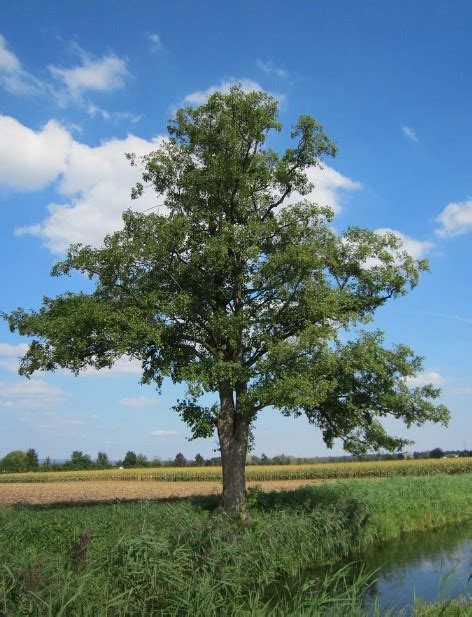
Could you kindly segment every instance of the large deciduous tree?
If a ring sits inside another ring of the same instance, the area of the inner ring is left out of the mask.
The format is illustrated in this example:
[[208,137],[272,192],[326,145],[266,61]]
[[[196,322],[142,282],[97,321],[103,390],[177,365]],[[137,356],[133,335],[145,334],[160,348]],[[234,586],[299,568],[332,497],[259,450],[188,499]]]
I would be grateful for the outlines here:
[[[141,166],[144,180],[132,189],[132,198],[137,198],[146,190],[156,190],[158,208],[142,213],[126,210],[123,229],[106,237],[102,247],[72,245],[66,258],[52,268],[53,277],[78,270],[97,282],[93,293],[68,293],[44,300],[39,311],[26,312],[20,308],[7,316],[11,329],[34,338],[21,364],[20,374],[65,367],[77,373],[87,366],[107,367],[124,354],[142,361],[142,383],[155,383],[159,390],[165,377],[188,384],[188,397],[174,407],[198,438],[218,434],[223,471],[223,506],[230,511],[245,509],[245,463],[252,423],[261,409],[269,407],[291,416],[305,415],[320,430],[328,447],[339,438],[350,453],[403,448],[406,440],[388,435],[378,420],[389,415],[403,420],[407,425],[448,421],[448,409],[432,402],[440,392],[431,386],[410,387],[407,379],[422,370],[421,360],[405,344],[385,349],[380,331],[358,331],[387,300],[402,296],[417,284],[420,272],[428,267],[402,250],[399,238],[392,234],[379,235],[366,229],[350,228],[340,236],[331,226],[332,210],[304,199],[313,190],[305,172],[336,152],[336,147],[312,117],[302,115],[290,134],[294,145],[281,154],[266,145],[268,136],[279,129],[276,100],[262,92],[245,93],[237,86],[227,94],[215,93],[201,107],[180,109],[168,127],[169,138],[142,159],[128,154],[131,164]],[[206,393],[215,393],[215,404],[204,404]]]

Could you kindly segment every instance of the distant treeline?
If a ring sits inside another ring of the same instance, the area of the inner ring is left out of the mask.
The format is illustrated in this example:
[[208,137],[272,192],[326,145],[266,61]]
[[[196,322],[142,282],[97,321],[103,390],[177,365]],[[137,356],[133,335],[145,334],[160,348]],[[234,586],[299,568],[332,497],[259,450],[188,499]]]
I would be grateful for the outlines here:
[[[92,469],[161,467],[204,467],[221,465],[221,457],[214,457],[206,459],[198,453],[193,459],[187,459],[182,453],[178,453],[174,459],[168,459],[164,460],[159,457],[148,458],[147,456],[130,451],[125,454],[123,460],[112,461],[105,452],[99,452],[95,459],[80,451],[73,451],[69,459],[61,462],[52,459],[48,457],[41,461],[35,449],[24,450],[16,450],[8,453],[0,462],[0,472],[53,471],[74,471]],[[247,460],[247,465],[303,465],[308,464],[386,460],[417,459],[452,457],[472,457],[472,450],[443,450],[439,448],[435,448],[429,451],[409,453],[389,453],[369,454],[361,457],[347,456],[312,457],[296,457],[283,454],[270,457],[264,454],[260,456],[248,455]]]

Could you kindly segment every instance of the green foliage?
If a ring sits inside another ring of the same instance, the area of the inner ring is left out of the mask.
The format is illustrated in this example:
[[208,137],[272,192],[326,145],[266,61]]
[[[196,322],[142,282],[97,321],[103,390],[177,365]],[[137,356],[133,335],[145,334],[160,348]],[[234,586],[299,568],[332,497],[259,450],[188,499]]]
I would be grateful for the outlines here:
[[135,467],[137,466],[137,455],[132,451],[128,451],[124,457],[122,465],[124,468]]
[[136,467],[141,468],[146,467],[149,465],[149,461],[147,457],[144,454],[140,453],[136,455]]
[[[24,375],[63,366],[77,373],[88,366],[109,367],[124,353],[142,362],[142,382],[161,386],[164,377],[188,384],[189,396],[175,406],[196,437],[211,436],[224,419],[244,418],[247,429],[262,409],[268,406],[292,416],[306,415],[311,423],[320,428],[328,447],[339,437],[349,452],[364,453],[370,449],[400,450],[408,441],[387,435],[380,421],[388,415],[404,420],[408,426],[429,421],[447,423],[448,409],[432,402],[440,393],[432,385],[410,388],[406,380],[422,370],[422,360],[404,344],[385,349],[382,333],[358,331],[386,301],[402,296],[414,287],[428,263],[416,260],[403,250],[398,236],[353,227],[340,234],[332,229],[332,210],[303,199],[312,190],[305,171],[337,150],[315,119],[302,115],[290,133],[294,144],[281,155],[266,145],[272,131],[280,131],[276,100],[263,92],[244,93],[240,87],[233,87],[228,94],[215,93],[200,107],[179,109],[169,127],[169,138],[142,159],[127,155],[133,165],[142,165],[143,179],[132,191],[137,198],[150,185],[167,211],[124,212],[123,229],[106,237],[101,248],[73,244],[64,260],[53,267],[53,277],[79,271],[97,283],[92,293],[69,293],[45,299],[39,311],[16,310],[6,317],[12,330],[34,338],[19,370]],[[201,395],[225,392],[228,406],[202,404]],[[298,203],[286,205],[288,196],[299,195]]]
[[39,468],[39,462],[38,455],[35,449],[31,448],[26,451],[26,456],[28,471],[33,471]]
[[71,455],[70,460],[66,462],[65,467],[72,470],[81,470],[92,469],[94,466],[90,456],[80,451],[73,451]]
[[182,453],[178,453],[175,458],[174,463],[175,466],[178,467],[184,467],[187,465],[187,461],[185,457]]
[[443,457],[444,456],[444,452],[441,448],[437,447],[439,448],[435,448],[430,451],[430,458],[434,458],[439,459]]
[[24,472],[29,470],[29,461],[28,457],[27,452],[19,450],[15,450],[6,454],[4,458],[0,460],[0,470],[3,472]]
[[195,457],[195,465],[200,467],[204,466],[205,462],[205,460],[202,455],[198,453]]
[[96,466],[100,468],[107,468],[111,467],[111,463],[110,462],[108,456],[105,452],[100,451],[97,455],[96,462]]

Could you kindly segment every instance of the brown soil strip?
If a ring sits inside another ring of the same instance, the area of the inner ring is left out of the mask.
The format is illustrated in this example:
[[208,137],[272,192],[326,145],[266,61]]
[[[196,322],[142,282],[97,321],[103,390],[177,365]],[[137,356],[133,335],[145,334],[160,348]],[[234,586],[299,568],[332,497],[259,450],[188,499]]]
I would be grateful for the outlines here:
[[[18,483],[0,484],[0,505],[5,506],[23,504],[27,505],[87,503],[96,502],[102,502],[170,499],[221,493],[221,482],[182,482],[120,481],[94,481],[78,481],[43,483]],[[318,484],[324,481],[316,480],[297,480],[279,481],[248,482],[248,486],[258,485],[266,492],[274,491],[291,490],[310,484]]]

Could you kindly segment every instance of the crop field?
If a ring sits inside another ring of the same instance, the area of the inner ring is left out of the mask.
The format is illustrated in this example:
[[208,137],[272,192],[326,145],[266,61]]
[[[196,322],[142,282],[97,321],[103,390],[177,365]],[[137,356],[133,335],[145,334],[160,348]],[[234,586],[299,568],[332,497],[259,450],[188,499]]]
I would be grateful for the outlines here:
[[[143,482],[134,480],[100,481],[73,482],[75,481],[31,483],[8,483],[0,484],[0,506],[27,505],[36,506],[58,504],[70,505],[75,504],[109,503],[147,500],[170,501],[199,496],[220,495],[222,490],[221,482],[217,480],[202,482]],[[290,480],[286,481],[274,481],[248,482],[248,488],[255,486],[265,492],[293,491],[303,486],[321,484],[332,480]]]
[[[409,476],[428,476],[442,474],[457,474],[472,473],[472,457],[464,458],[407,460],[397,461],[372,461],[368,462],[298,465],[247,466],[246,471],[247,480],[256,482],[265,481],[313,480]],[[141,468],[76,471],[12,473],[0,474],[0,483],[39,483],[85,481],[148,481],[171,482],[209,482],[221,480],[221,467],[164,467],[162,468]]]

